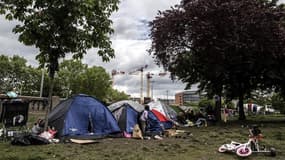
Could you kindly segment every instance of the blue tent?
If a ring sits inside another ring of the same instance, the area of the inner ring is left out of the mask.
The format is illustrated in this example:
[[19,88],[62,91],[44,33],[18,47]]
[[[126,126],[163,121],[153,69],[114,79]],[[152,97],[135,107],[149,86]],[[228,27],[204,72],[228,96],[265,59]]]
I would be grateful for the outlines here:
[[171,129],[174,125],[174,123],[166,117],[160,112],[155,109],[152,109],[151,111],[155,116],[161,124],[162,125],[164,129]]
[[140,112],[142,112],[144,108],[144,106],[140,104],[133,101],[127,100],[123,100],[125,101],[120,101],[112,104],[109,106],[108,107],[114,116],[117,121],[119,126],[121,130],[127,132],[125,133],[131,134],[135,125],[135,124],[139,124],[139,118]]
[[163,130],[162,125],[163,125],[155,114],[151,111],[149,111],[148,114],[148,122],[146,130],[146,132],[153,133],[159,133],[163,132]]
[[[140,104],[133,101],[127,100],[123,100],[125,101],[120,101],[112,104],[108,106],[108,107],[116,119],[121,130],[129,134],[133,133],[133,129],[135,124],[139,124],[139,117],[143,111],[144,110],[144,106]],[[163,132],[163,127],[162,129],[163,124],[159,119],[156,114],[152,111],[148,111],[148,123],[146,127],[146,132],[150,134],[158,134]]]
[[48,121],[49,126],[54,127],[58,131],[57,136],[58,138],[69,136],[78,136],[82,137],[95,136],[105,136],[111,134],[120,132],[120,129],[115,119],[112,114],[105,105],[103,105],[100,101],[93,97],[87,95],[79,94],[68,99],[64,101],[59,104],[52,110],[48,116]]

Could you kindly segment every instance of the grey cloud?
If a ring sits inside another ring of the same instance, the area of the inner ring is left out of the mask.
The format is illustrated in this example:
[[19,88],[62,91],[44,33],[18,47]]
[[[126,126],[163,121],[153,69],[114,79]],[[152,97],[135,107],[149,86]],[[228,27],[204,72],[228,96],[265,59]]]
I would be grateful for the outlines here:
[[146,75],[148,72],[154,74],[151,80],[156,82],[153,83],[154,97],[158,98],[162,98],[166,94],[166,90],[168,90],[169,97],[171,96],[173,97],[175,93],[184,89],[185,85],[180,82],[174,82],[169,78],[169,74],[163,77],[158,76],[159,73],[165,71],[163,69],[158,67],[154,62],[153,58],[145,51],[149,47],[150,41],[136,40],[113,40],[113,47],[116,53],[116,58],[111,60],[109,63],[103,63],[100,58],[95,52],[96,50],[89,51],[88,55],[84,59],[85,63],[91,65],[103,66],[110,73],[113,68],[119,71],[123,71],[126,73],[123,75],[118,75],[114,76],[114,84],[116,89],[122,90],[129,94],[134,95],[139,97],[140,93],[141,81],[140,76],[140,72],[137,72],[137,75],[129,75],[128,73],[137,69],[147,64],[149,66],[144,70],[143,79],[143,84],[144,82],[143,91],[146,96]]
[[[112,38],[112,46],[115,50],[116,58],[112,59],[108,62],[102,62],[102,58],[97,55],[97,49],[90,49],[84,57],[82,61],[90,66],[103,66],[109,74],[114,69],[124,71],[127,73],[134,70],[143,65],[148,65],[144,73],[144,96],[146,93],[146,83],[145,74],[148,72],[158,73],[163,71],[163,69],[158,67],[150,55],[149,56],[146,50],[150,47],[150,40],[147,40],[149,32],[148,26],[148,22],[154,18],[158,11],[167,9],[174,5],[179,3],[180,0],[145,0],[141,1],[127,0],[123,0],[119,7],[120,7],[118,12],[112,15],[113,25],[115,32]],[[0,21],[1,25],[0,30],[0,54],[12,55],[17,54],[27,59],[29,64],[36,66],[39,64],[35,58],[39,50],[31,46],[26,46],[19,42],[16,34],[12,33],[12,28],[19,22],[5,20],[3,16],[0,16]],[[166,90],[168,90],[169,97],[174,95],[176,92],[184,89],[185,85],[180,82],[173,83],[167,76],[162,78],[155,77],[151,80],[155,81],[153,85],[154,95],[159,98],[163,98],[166,94]],[[119,75],[115,77],[115,87],[129,94],[139,96],[140,94],[140,75]],[[66,59],[68,59],[72,56],[68,54]]]
[[180,3],[180,0],[142,0],[138,1],[132,0],[123,0],[120,5],[119,7],[119,11],[116,13],[118,14],[131,17],[138,19],[145,18],[143,19],[151,20],[155,17],[158,12],[158,10],[165,10],[170,8],[170,6],[173,6]]
[[32,46],[26,46],[18,41],[18,35],[12,33],[12,28],[16,25],[20,23],[16,21],[9,21],[5,19],[3,15],[0,15],[0,21],[1,25],[0,30],[0,54],[8,55],[9,56],[14,55],[18,55],[24,57],[26,60],[27,58],[28,63],[33,66],[37,66],[39,64],[38,63],[35,59],[35,57],[38,52],[38,50]]
[[120,4],[118,12],[117,12],[112,15],[113,25],[115,29],[114,39],[115,38],[122,39],[148,39],[149,37],[149,32],[148,23],[154,19],[154,18],[157,14],[159,10],[163,10],[168,9],[172,6],[179,4],[180,0],[154,0],[156,1],[150,0],[137,1],[131,0],[123,0]]
[[147,24],[142,21],[133,18],[127,17],[118,17],[114,19],[113,20],[114,23],[113,26],[115,30],[114,36],[113,34],[112,36],[113,38],[118,39],[148,39],[148,33],[149,33],[148,29]]
[[[173,97],[176,93],[181,91],[185,88],[184,84],[178,81],[173,81],[169,78],[169,74],[163,77],[158,76],[158,72],[151,80],[151,83],[150,90],[153,90],[154,97],[157,98],[163,98],[167,93],[168,91],[169,97]],[[137,75],[120,75],[115,77],[115,84],[118,88],[122,88],[124,86],[129,86],[126,91],[126,92],[131,94],[140,93],[141,85],[141,77],[140,73]],[[146,76],[147,72],[144,72],[143,77],[143,93],[145,97],[147,90],[147,83]]]
[[12,34],[12,29],[18,24],[20,23],[16,21],[10,21],[6,20],[4,16],[2,15],[0,15],[0,23],[1,25],[0,30],[1,36],[5,37],[9,36],[7,37],[16,37],[16,36],[13,32]]
[[149,41],[135,40],[113,40],[113,47],[115,51],[115,55],[116,55],[115,59],[111,59],[110,62],[106,63],[102,62],[100,57],[97,54],[95,49],[90,50],[84,59],[84,62],[86,62],[90,65],[95,65],[104,66],[110,71],[114,69],[123,71],[128,72],[135,70],[137,67],[153,63],[151,58],[146,51],[148,47]]

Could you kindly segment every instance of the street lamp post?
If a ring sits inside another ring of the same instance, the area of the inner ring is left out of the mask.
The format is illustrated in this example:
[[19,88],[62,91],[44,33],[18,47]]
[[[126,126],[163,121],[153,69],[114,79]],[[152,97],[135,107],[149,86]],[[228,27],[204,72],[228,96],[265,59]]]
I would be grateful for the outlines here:
[[40,93],[40,97],[42,97],[43,88],[44,82],[44,72],[45,72],[43,67],[42,72],[41,80]]
[[23,86],[25,82],[26,81],[22,81],[20,87],[20,95],[22,95]]

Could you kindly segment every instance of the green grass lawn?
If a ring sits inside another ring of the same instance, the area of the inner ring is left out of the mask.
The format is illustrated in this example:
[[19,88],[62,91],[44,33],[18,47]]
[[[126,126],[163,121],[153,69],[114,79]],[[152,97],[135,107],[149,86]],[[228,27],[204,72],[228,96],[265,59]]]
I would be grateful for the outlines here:
[[[245,159],[253,160],[257,159],[262,160],[272,159],[273,160],[279,159],[281,160],[285,159],[285,154],[282,152],[285,151],[285,115],[268,115],[266,116],[253,116],[247,117],[248,121],[240,122],[236,121],[236,117],[234,117],[227,123],[222,123],[205,127],[198,128],[194,127],[182,129],[192,133],[188,134],[183,133],[175,137],[167,137],[162,140],[141,140],[121,138],[109,138],[98,140],[98,143],[83,145],[68,143],[53,144],[38,146],[14,146],[7,142],[0,142],[0,159],[7,160],[90,160],[193,160],[199,159],[204,160],[220,160],[243,159],[238,157],[233,153],[218,153],[217,150],[219,146],[232,140],[239,142],[247,142],[248,138],[248,130],[247,125],[254,124],[258,124],[265,137],[260,144],[276,148],[277,152],[277,157],[270,157],[263,154],[254,154]],[[30,115],[30,119],[36,120],[40,116],[44,114],[34,113]]]

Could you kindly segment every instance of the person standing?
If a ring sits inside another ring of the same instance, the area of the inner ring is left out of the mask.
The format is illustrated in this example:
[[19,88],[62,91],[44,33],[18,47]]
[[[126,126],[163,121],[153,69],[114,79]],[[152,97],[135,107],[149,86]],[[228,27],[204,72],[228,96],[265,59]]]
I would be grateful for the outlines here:
[[250,115],[252,111],[252,105],[251,101],[248,105],[248,115]]
[[228,119],[229,115],[229,110],[227,106],[225,106],[224,111],[224,122],[226,123]]
[[144,135],[145,135],[147,125],[148,115],[149,110],[150,112],[150,107],[147,105],[145,105],[144,111],[142,113],[140,117],[140,122],[143,136]]
[[257,105],[255,104],[253,104],[253,108],[252,111],[253,109],[253,114],[256,115],[257,113]]

